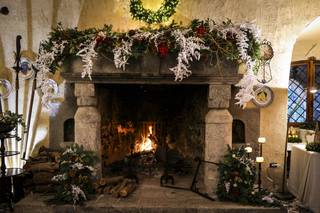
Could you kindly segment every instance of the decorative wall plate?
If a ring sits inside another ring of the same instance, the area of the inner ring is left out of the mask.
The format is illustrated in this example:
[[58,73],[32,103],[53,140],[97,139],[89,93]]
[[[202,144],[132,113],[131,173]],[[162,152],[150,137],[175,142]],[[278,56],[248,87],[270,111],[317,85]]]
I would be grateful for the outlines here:
[[3,98],[8,98],[9,94],[10,95],[12,88],[11,84],[8,80],[4,79],[0,79],[0,96]]
[[257,87],[254,92],[254,97],[253,102],[256,106],[261,107],[265,107],[271,104],[273,100],[273,96],[274,96],[272,91],[270,87],[266,86],[261,86],[263,87]]

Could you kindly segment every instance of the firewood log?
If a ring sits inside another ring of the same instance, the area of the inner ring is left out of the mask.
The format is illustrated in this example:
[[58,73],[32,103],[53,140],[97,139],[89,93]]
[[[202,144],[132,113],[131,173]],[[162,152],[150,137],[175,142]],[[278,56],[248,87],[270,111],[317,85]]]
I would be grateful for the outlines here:
[[105,194],[109,194],[111,189],[112,189],[113,186],[111,185],[107,185],[109,186],[104,187],[103,193]]
[[119,195],[120,196],[124,198],[126,197],[136,189],[136,183],[132,182],[129,183],[124,187],[120,190]]
[[119,197],[119,193],[121,189],[125,187],[128,181],[128,179],[125,179],[120,183],[114,188],[113,187],[112,195],[115,197]]
[[44,163],[40,163],[28,165],[26,164],[24,168],[27,171],[38,172],[42,171],[47,172],[54,172],[58,170],[59,169],[59,165],[58,163],[46,162],[42,162]]
[[122,176],[118,176],[114,177],[110,177],[108,178],[109,177],[102,178],[100,179],[99,184],[101,186],[103,186],[115,184],[121,181],[123,181],[124,177]]

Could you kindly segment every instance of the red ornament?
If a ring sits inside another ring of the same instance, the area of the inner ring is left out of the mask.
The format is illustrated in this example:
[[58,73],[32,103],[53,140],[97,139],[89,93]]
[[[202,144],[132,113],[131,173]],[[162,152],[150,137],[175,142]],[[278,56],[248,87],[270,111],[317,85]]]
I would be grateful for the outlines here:
[[105,38],[102,36],[98,35],[98,37],[97,35],[95,39],[96,41],[96,45],[98,45],[102,42],[103,42]]
[[169,51],[168,46],[166,42],[163,42],[158,45],[158,50],[160,57],[165,57],[167,56]]
[[200,26],[196,28],[196,32],[198,37],[203,37],[204,35],[207,31],[207,29],[202,25],[200,25]]

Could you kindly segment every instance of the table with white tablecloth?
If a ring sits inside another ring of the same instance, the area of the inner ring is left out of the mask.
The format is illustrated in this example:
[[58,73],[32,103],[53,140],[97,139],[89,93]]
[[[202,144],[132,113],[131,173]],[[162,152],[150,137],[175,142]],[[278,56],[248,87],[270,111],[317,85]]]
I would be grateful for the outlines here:
[[292,145],[291,159],[290,172],[288,182],[288,187],[289,191],[301,201],[303,205],[307,206],[315,213],[320,213],[320,153],[314,152],[306,151],[304,144]]

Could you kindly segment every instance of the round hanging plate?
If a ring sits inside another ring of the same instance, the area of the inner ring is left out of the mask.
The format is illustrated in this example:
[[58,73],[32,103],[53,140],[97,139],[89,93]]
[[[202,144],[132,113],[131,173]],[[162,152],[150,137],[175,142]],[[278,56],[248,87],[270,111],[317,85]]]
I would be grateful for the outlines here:
[[3,98],[8,98],[9,94],[10,95],[12,88],[11,84],[8,80],[4,79],[0,79],[0,96]]
[[253,102],[256,106],[261,107],[265,107],[271,104],[273,100],[273,96],[274,96],[272,91],[270,87],[266,86],[262,86],[255,89],[254,93],[254,97]]

